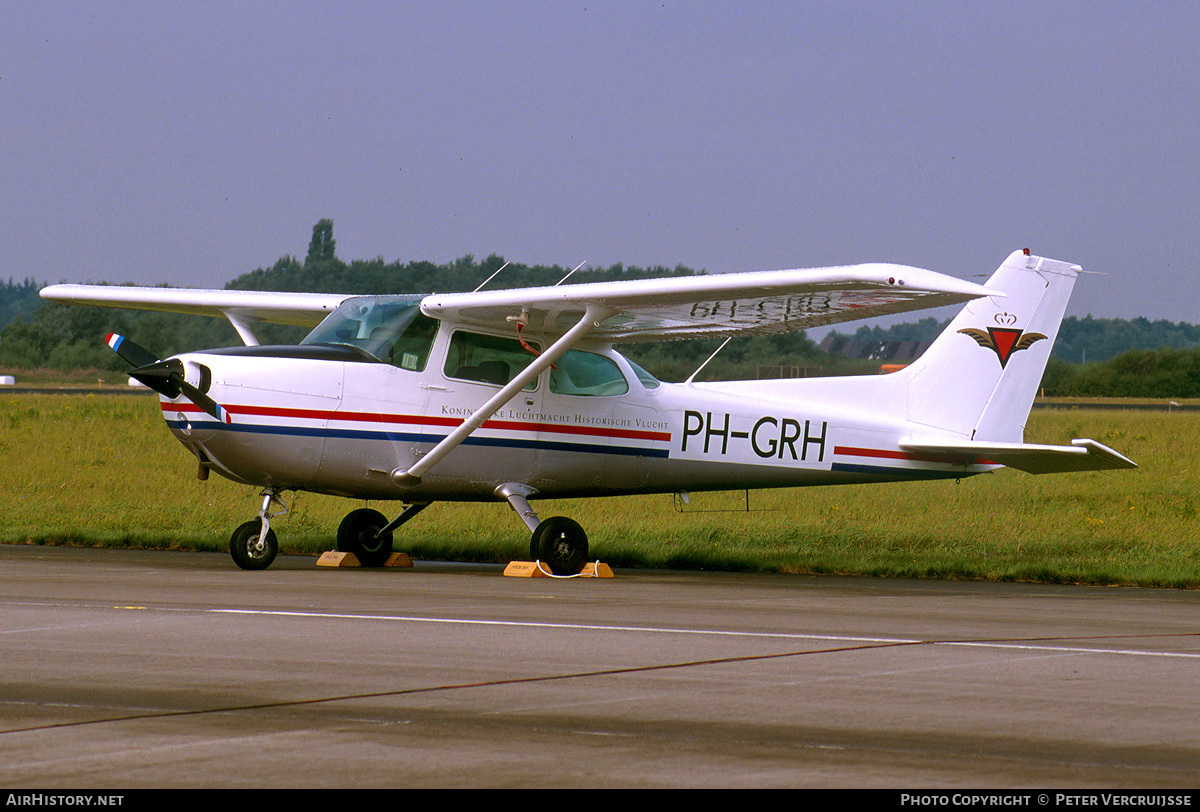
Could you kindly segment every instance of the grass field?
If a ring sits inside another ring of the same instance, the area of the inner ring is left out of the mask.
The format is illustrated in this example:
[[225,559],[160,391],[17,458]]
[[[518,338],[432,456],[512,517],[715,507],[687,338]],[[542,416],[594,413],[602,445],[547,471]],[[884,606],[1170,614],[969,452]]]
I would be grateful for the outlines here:
[[[964,480],[750,492],[748,513],[743,492],[694,495],[682,514],[669,496],[536,503],[541,516],[569,515],[587,528],[594,555],[615,566],[627,566],[1200,587],[1200,551],[1196,530],[1196,501],[1200,486],[1200,414],[1038,410],[1031,416],[1027,442],[1063,443],[1086,435],[1112,446],[1142,465],[1135,471],[1034,476],[1007,470]],[[170,437],[152,397],[5,395],[0,395],[0,488],[4,508],[0,523],[0,542],[225,550],[233,528],[254,516],[260,500],[258,490],[217,478],[197,481],[195,459]],[[437,503],[397,533],[396,548],[426,559],[504,561],[527,556],[528,540],[524,526],[504,503],[469,505]],[[362,503],[303,493],[289,500],[292,511],[274,522],[283,552],[315,553],[329,548],[340,517]],[[372,505],[392,516],[395,503]]]

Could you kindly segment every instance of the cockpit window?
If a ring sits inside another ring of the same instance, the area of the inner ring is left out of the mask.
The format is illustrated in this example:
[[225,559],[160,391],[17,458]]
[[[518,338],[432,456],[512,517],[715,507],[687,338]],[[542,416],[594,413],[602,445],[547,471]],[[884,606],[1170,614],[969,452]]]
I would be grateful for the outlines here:
[[381,297],[354,297],[345,301],[302,341],[301,345],[320,344],[345,345],[358,347],[377,359],[408,370],[421,371],[425,369],[439,322],[420,313],[419,301],[408,297]]
[[581,396],[613,396],[626,394],[630,388],[616,363],[605,356],[583,351],[571,350],[562,356],[551,371],[550,380],[550,391],[554,393]]

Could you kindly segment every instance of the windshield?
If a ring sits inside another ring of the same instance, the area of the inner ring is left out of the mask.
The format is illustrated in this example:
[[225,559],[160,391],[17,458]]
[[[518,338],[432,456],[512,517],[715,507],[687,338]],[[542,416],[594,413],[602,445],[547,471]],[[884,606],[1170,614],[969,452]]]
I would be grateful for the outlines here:
[[347,345],[360,348],[379,360],[407,369],[417,371],[424,370],[437,329],[437,321],[421,314],[418,299],[399,296],[366,296],[347,299],[302,341],[302,345],[322,344]]

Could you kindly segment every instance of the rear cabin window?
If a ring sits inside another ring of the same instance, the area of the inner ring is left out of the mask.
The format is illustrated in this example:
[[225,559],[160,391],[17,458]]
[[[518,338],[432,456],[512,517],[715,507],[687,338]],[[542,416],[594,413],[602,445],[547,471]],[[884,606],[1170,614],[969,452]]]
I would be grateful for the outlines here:
[[636,363],[626,357],[627,361],[637,377],[639,381],[645,389],[650,390],[658,388],[661,384],[653,375]]
[[626,394],[629,390],[628,384],[616,363],[607,357],[584,351],[570,350],[557,362],[550,376],[550,391],[554,393],[581,396],[613,396]]

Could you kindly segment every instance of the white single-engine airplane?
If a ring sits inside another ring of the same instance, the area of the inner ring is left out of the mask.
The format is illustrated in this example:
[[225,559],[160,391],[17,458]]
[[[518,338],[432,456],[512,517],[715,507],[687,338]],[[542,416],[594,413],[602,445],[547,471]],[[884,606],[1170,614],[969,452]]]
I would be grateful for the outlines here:
[[[1014,252],[984,286],[907,266],[880,264],[448,294],[371,296],[61,285],[45,288],[42,297],[63,302],[227,317],[247,346],[185,353],[165,360],[117,335],[107,341],[134,368],[130,374],[160,393],[161,410],[175,437],[198,458],[201,479],[210,471],[264,489],[260,512],[234,532],[230,549],[236,564],[249,570],[269,567],[278,549],[270,518],[286,510],[279,493],[290,490],[404,503],[392,521],[371,508],[351,511],[337,530],[337,546],[372,567],[384,563],[391,551],[393,531],[434,501],[507,501],[532,532],[531,555],[557,574],[577,573],[588,558],[587,534],[569,517],[537,518],[530,499],[759,488],[963,477],[1007,466],[1038,473],[1137,467],[1131,460],[1091,439],[1062,446],[1023,444],[1023,428],[1080,267],[1025,252]],[[969,301],[924,355],[901,372],[871,376],[676,384],[662,382],[612,349],[612,343],[774,333]],[[260,346],[253,331],[259,321],[314,327],[298,346]]]

